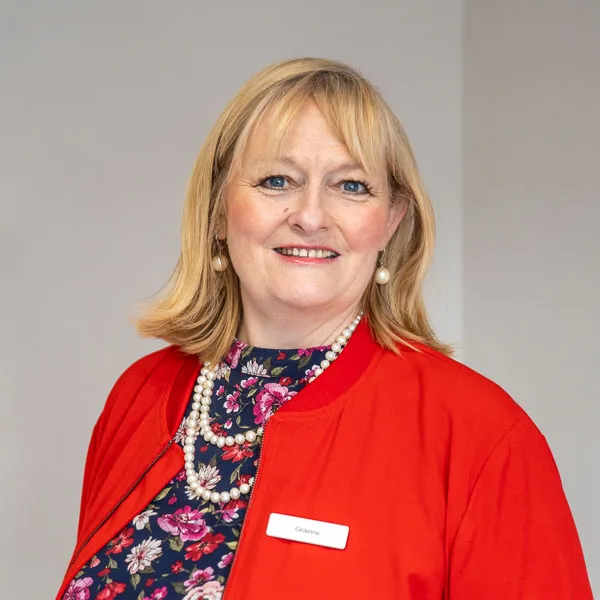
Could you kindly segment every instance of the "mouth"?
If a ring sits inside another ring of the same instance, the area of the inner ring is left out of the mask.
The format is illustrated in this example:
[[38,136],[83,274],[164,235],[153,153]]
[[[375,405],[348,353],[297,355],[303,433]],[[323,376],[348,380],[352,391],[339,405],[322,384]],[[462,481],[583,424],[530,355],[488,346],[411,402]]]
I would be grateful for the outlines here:
[[280,247],[273,249],[279,254],[291,257],[319,259],[332,259],[340,255],[333,250],[321,248],[299,247]]

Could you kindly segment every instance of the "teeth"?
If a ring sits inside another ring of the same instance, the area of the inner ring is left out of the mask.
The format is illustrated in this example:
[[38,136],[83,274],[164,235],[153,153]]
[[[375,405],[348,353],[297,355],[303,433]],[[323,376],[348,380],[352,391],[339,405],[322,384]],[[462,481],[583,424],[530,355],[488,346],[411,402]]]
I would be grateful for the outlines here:
[[313,249],[297,248],[277,248],[277,251],[283,255],[313,258],[332,258],[338,255],[334,252],[320,249]]

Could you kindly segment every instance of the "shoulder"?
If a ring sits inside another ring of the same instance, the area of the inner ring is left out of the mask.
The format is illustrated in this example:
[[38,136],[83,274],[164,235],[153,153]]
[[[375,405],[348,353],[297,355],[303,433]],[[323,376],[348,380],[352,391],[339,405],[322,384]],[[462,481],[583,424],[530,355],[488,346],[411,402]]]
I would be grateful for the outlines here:
[[120,375],[115,384],[115,388],[140,384],[160,365],[175,366],[182,360],[185,355],[175,346],[170,345],[140,357],[127,367]]
[[188,360],[193,359],[190,355],[183,353],[178,346],[170,345],[138,358],[122,372],[114,384],[109,394],[102,414],[106,417],[118,407],[120,412],[126,409],[128,404],[136,398],[139,391],[147,384],[154,384],[158,380],[167,382],[174,378],[182,364]]
[[530,422],[529,417],[519,405],[501,386],[465,365],[420,343],[414,350],[403,346],[399,355],[387,351],[376,369],[385,374],[385,381],[395,390],[394,395],[400,394],[411,403],[443,434],[457,441],[456,437],[476,443],[478,439],[484,447],[491,448],[520,422]]
[[425,346],[419,346],[414,350],[402,348],[400,355],[386,351],[378,367],[386,374],[379,378],[386,391],[379,397],[387,402],[389,418],[395,421],[397,427],[411,432],[419,441],[419,447],[426,448],[442,472],[446,473],[455,500],[459,499],[460,511],[472,492],[476,481],[486,465],[498,465],[497,474],[508,464],[524,463],[552,468],[553,462],[544,436],[519,404],[500,386],[486,377],[461,363]]

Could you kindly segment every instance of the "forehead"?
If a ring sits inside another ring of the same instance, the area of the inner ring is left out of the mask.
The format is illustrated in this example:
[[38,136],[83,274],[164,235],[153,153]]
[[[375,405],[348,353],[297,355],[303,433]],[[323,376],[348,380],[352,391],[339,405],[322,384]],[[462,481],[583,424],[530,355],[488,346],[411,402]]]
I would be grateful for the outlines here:
[[388,145],[381,126],[381,116],[375,107],[364,111],[354,102],[342,102],[326,98],[292,98],[282,99],[270,105],[260,114],[253,118],[238,142],[234,155],[231,174],[248,169],[248,164],[260,162],[272,164],[286,156],[303,154],[312,159],[327,162],[357,166],[369,175],[389,178],[388,154],[386,150]]
[[243,164],[249,167],[276,163],[284,165],[297,166],[301,163],[307,166],[311,164],[332,167],[342,164],[346,167],[362,168],[354,159],[348,148],[342,140],[337,137],[322,113],[314,103],[308,103],[293,117],[285,131],[278,131],[274,123],[274,117],[269,115],[259,123],[249,138],[243,157]]
[[278,127],[277,116],[272,113],[266,114],[255,127],[248,139],[242,159],[244,165],[249,165],[269,163],[292,163],[292,159],[310,161],[340,162],[349,163],[354,162],[350,152],[346,145],[334,132],[323,114],[314,102],[308,102],[288,121],[286,128]]

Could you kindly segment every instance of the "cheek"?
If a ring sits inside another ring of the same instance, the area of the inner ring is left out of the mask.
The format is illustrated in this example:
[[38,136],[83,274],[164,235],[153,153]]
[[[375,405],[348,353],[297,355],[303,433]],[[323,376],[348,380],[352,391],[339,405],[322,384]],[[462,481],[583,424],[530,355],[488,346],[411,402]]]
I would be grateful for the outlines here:
[[227,207],[227,231],[228,245],[231,257],[239,266],[255,261],[258,254],[262,253],[264,248],[269,247],[273,233],[277,228],[279,222],[277,216],[269,213],[257,198],[253,198],[250,192],[242,190],[229,200]]
[[264,212],[260,210],[259,204],[250,197],[246,190],[240,192],[228,202],[227,229],[228,244],[233,259],[237,258],[239,262],[247,262],[256,246],[260,244],[267,234],[268,224]]
[[384,208],[380,207],[374,207],[360,215],[348,221],[345,228],[347,240],[351,249],[357,252],[377,252],[383,247],[386,234],[388,214]]
[[247,201],[241,193],[228,202],[227,209],[227,235],[230,241],[234,241],[241,236],[244,237],[251,235],[257,221],[257,215],[254,214],[252,203]]

